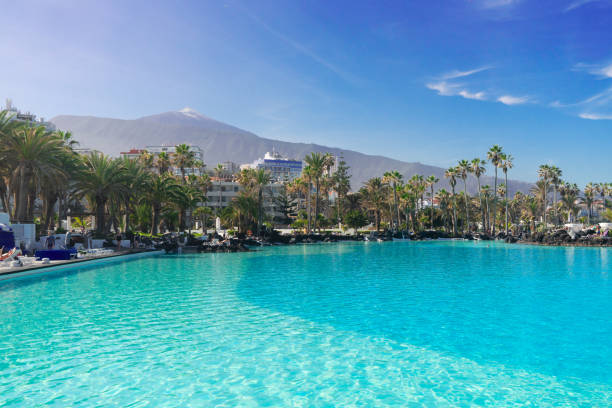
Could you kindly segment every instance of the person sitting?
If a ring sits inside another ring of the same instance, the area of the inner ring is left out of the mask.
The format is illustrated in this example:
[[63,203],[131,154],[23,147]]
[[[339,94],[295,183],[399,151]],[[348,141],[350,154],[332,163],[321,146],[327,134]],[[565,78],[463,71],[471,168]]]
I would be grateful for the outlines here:
[[54,235],[49,235],[46,240],[46,245],[48,250],[53,250],[55,245],[55,239]]

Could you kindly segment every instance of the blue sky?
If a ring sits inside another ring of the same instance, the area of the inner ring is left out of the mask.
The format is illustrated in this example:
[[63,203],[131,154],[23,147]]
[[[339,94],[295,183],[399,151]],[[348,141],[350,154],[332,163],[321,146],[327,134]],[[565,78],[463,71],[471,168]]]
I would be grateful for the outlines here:
[[612,178],[612,0],[530,0],[300,1],[104,1],[22,0],[2,3],[0,17],[1,58],[0,71],[0,97],[10,97],[17,106],[48,118],[60,114],[74,114],[134,118],[189,106],[206,115],[273,139],[318,143],[447,167],[464,158],[484,157],[491,144],[500,144],[516,158],[512,177],[534,181],[539,163],[560,165],[567,179],[582,184]]

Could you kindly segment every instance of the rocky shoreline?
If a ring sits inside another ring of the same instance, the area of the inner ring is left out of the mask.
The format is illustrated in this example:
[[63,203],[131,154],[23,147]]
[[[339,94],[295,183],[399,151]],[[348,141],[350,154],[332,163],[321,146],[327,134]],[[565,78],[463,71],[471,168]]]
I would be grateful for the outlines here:
[[277,245],[287,245],[355,241],[388,241],[400,239],[419,241],[446,239],[481,240],[483,241],[502,240],[508,243],[527,244],[547,246],[611,247],[612,247],[612,237],[598,235],[593,231],[578,232],[573,235],[564,230],[558,230],[548,233],[542,233],[514,235],[507,236],[503,233],[497,234],[495,238],[486,234],[478,233],[469,233],[453,236],[442,231],[421,231],[412,234],[404,233],[397,233],[393,234],[390,232],[366,235],[303,234],[289,235],[274,234],[262,239],[249,238],[245,237],[224,239],[219,236],[210,241],[202,241],[189,237],[185,242],[177,237],[166,237],[160,242],[152,243],[156,249],[162,249],[169,253],[223,253],[246,252],[261,247]]

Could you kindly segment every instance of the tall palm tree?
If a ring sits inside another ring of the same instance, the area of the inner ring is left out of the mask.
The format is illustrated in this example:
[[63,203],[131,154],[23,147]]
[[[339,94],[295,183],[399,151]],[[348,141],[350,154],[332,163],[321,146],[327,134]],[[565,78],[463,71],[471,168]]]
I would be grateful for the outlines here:
[[178,193],[180,187],[175,178],[166,173],[165,174],[152,176],[144,192],[143,198],[151,205],[152,216],[151,221],[151,234],[157,234],[159,229],[161,215],[163,206],[174,198]]
[[588,220],[587,222],[590,226],[591,222],[592,212],[592,208],[596,192],[597,192],[596,186],[591,182],[589,182],[585,187],[584,191],[585,201],[586,204],[588,209]]
[[96,220],[96,231],[99,235],[105,233],[107,225],[105,221],[106,207],[109,200],[114,197],[128,192],[128,188],[125,182],[125,167],[120,159],[113,159],[100,153],[95,152],[83,157],[83,168],[78,177],[76,188],[79,195],[85,195],[89,197],[95,208]]
[[458,172],[456,167],[452,167],[448,169],[444,173],[445,178],[449,179],[449,183],[451,187],[452,193],[451,200],[451,204],[453,208],[453,235],[456,235],[456,222],[457,224],[456,207],[455,188],[457,181]]
[[321,179],[323,175],[333,164],[333,157],[328,153],[323,154],[318,152],[313,152],[305,157],[305,161],[309,169],[310,175],[314,181],[315,191],[314,225],[314,229],[317,230],[317,222],[319,207],[319,198],[321,183]]
[[394,216],[397,215],[396,222],[394,230],[396,226],[399,230],[400,221],[400,217],[398,199],[398,187],[401,183],[403,176],[398,171],[394,170],[395,171],[385,172],[384,174],[383,181],[390,184],[392,191],[393,195],[394,209]]
[[470,228],[469,205],[469,199],[467,191],[467,177],[469,173],[471,168],[471,164],[466,160],[459,160],[457,168],[458,174],[464,183],[464,194],[466,214],[466,228],[469,233]]
[[171,159],[167,152],[160,152],[155,159],[155,165],[160,175],[167,173],[171,165]]
[[494,237],[495,233],[496,220],[497,208],[497,192],[498,169],[500,164],[503,158],[503,151],[502,147],[498,145],[495,145],[491,147],[487,153],[487,157],[490,162],[494,166],[495,172],[494,186],[493,191],[495,195],[493,201],[493,219],[492,230],[491,232]]
[[218,199],[219,205],[218,209],[220,210],[221,208],[222,196],[222,176],[224,172],[225,168],[224,167],[221,163],[218,163],[216,167],[213,170],[218,180]]
[[549,185],[551,179],[552,173],[550,165],[540,165],[538,172],[538,175],[543,184],[543,213],[544,229],[547,230],[547,212],[548,200],[547,196]]
[[367,181],[361,191],[361,193],[364,198],[364,203],[367,209],[374,214],[376,231],[380,231],[380,224],[381,212],[385,205],[385,195],[386,197],[385,185],[380,177],[376,177]]
[[190,146],[186,144],[180,144],[175,146],[175,151],[172,156],[172,164],[180,169],[183,184],[186,182],[185,177],[186,172],[185,169],[194,166],[195,161],[195,152],[191,150]]
[[263,196],[264,190],[272,181],[272,177],[269,171],[262,168],[255,170],[253,175],[254,177],[253,181],[255,190],[257,194],[258,211],[257,212],[257,230],[258,236],[261,236],[261,231],[264,213],[263,201]]
[[471,161],[471,167],[470,171],[473,173],[477,180],[481,215],[482,219],[482,229],[486,230],[485,208],[484,208],[482,195],[480,178],[486,171],[486,167],[485,169],[486,162],[480,158],[476,158]]
[[63,172],[61,159],[65,150],[64,141],[41,126],[22,126],[16,128],[5,138],[3,149],[6,152],[2,160],[11,171],[10,176],[10,183],[14,196],[15,208],[13,214],[14,219],[19,223],[32,222],[33,210],[35,195],[44,178],[50,178]]
[[431,211],[430,227],[433,231],[434,227],[434,203],[433,205],[434,199],[434,188],[435,184],[439,182],[439,179],[434,175],[430,175],[426,180],[428,187],[429,185],[430,191],[430,193],[431,201],[430,203]]
[[568,183],[562,183],[559,189],[561,196],[561,207],[566,210],[567,214],[567,221],[572,222],[575,218],[579,210],[578,206],[575,204],[578,198],[579,190],[577,185]]
[[507,237],[509,228],[508,211],[508,170],[513,168],[513,157],[509,154],[505,154],[502,160],[501,165],[505,178],[505,234]]
[[[451,196],[449,192],[444,189],[440,189],[436,194],[436,198],[438,199],[439,205],[444,221],[444,227],[445,231],[449,232],[448,224],[452,224],[452,216],[450,213],[451,203]],[[433,210],[432,212],[432,220],[433,218]],[[450,223],[447,221],[451,219]],[[433,220],[432,223],[433,226]]]
[[550,166],[551,176],[551,183],[553,187],[553,208],[555,212],[555,225],[558,225],[559,217],[558,217],[557,194],[559,187],[562,182],[562,170],[556,166]]

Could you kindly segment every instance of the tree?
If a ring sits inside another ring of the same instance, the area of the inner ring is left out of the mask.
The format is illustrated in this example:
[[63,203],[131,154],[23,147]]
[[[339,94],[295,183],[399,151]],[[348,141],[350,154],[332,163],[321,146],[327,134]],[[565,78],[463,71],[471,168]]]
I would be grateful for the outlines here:
[[338,197],[337,210],[337,215],[338,221],[340,224],[343,213],[343,203],[346,197],[349,192],[351,187],[350,182],[351,175],[349,173],[350,168],[342,158],[340,158],[337,168],[333,176],[333,180],[334,188],[337,193]]
[[494,186],[493,191],[495,195],[493,201],[493,214],[492,235],[495,235],[496,218],[497,210],[497,192],[498,168],[503,158],[503,154],[502,147],[495,145],[488,150],[487,155],[488,159],[494,167],[495,171]]
[[321,154],[323,153],[313,152],[311,154],[306,156],[305,161],[309,170],[310,177],[314,180],[315,186],[315,206],[314,210],[315,214],[314,221],[314,229],[317,230],[317,217],[319,209],[319,198],[321,183],[321,179],[323,175],[333,164],[333,158],[329,153]]
[[288,188],[286,184],[282,184],[279,190],[279,194],[273,199],[274,203],[277,208],[278,212],[282,214],[281,223],[285,224],[289,224],[292,217],[295,217],[296,213],[296,202],[291,197],[289,193]]
[[466,160],[460,160],[458,163],[457,170],[458,174],[464,183],[464,195],[466,214],[466,226],[468,233],[470,229],[469,206],[467,188],[467,177],[470,172],[471,166],[470,162]]
[[165,152],[160,152],[155,159],[155,165],[160,175],[164,174],[168,172],[171,164],[171,159],[169,155]]
[[551,168],[549,165],[540,165],[538,172],[538,175],[543,184],[543,213],[544,229],[547,230],[547,209],[548,203],[547,194],[550,180],[552,175]]
[[385,194],[386,196],[385,186],[381,178],[377,177],[371,179],[366,182],[364,187],[361,190],[361,194],[364,199],[364,204],[368,210],[374,213],[376,230],[380,231],[380,219],[381,211],[385,204]]
[[76,188],[79,194],[88,196],[94,205],[96,217],[96,232],[101,235],[107,231],[105,219],[106,209],[106,205],[111,198],[128,193],[128,189],[125,183],[125,168],[120,159],[113,159],[100,153],[95,152],[83,157],[83,168],[78,177]]
[[185,144],[180,144],[175,146],[175,151],[172,156],[172,162],[174,166],[179,168],[181,173],[183,185],[186,182],[185,177],[186,172],[185,171],[186,168],[193,167],[195,162],[195,153],[191,150],[189,145]]
[[596,191],[597,193],[596,186],[591,182],[589,182],[585,187],[584,191],[585,201],[586,204],[588,209],[588,219],[587,224],[591,225],[592,209],[593,204],[594,200]]
[[456,185],[458,172],[456,167],[451,167],[445,171],[445,178],[449,178],[449,183],[451,187],[452,192],[452,196],[451,198],[453,210],[452,229],[453,235],[457,234],[456,233],[456,225],[457,221],[456,210],[455,187]]
[[486,172],[486,168],[483,166],[487,163],[485,161],[479,158],[476,158],[471,161],[471,167],[470,171],[473,173],[477,180],[478,186],[478,190],[480,206],[482,221],[482,229],[487,230],[485,215],[485,208],[483,204],[483,200],[482,195],[480,177]]
[[555,225],[558,225],[559,219],[558,214],[557,197],[557,193],[562,182],[562,170],[555,166],[550,166],[551,174],[551,183],[553,187],[553,208],[555,212]]
[[367,225],[369,221],[367,215],[363,211],[359,210],[351,210],[346,213],[345,219],[345,223],[349,228],[353,228],[357,230]]
[[508,170],[513,168],[513,157],[509,154],[505,154],[500,164],[504,174],[505,178],[505,231],[506,237],[508,234],[508,228],[509,227],[508,214]]
[[178,193],[180,186],[174,177],[166,173],[161,175],[152,176],[144,192],[144,198],[151,206],[152,211],[151,224],[151,234],[157,234],[160,223],[160,216],[164,205],[172,200]]
[[400,219],[397,190],[399,185],[400,185],[402,180],[402,176],[399,172],[394,170],[394,171],[384,173],[383,182],[390,184],[391,190],[392,188],[394,207],[394,216],[397,215],[395,227],[399,228]]
[[433,231],[434,228],[434,204],[433,206],[434,198],[434,188],[435,184],[439,182],[439,179],[434,175],[430,175],[426,180],[426,182],[430,189],[430,193],[431,203],[430,201],[431,213],[430,226]]

